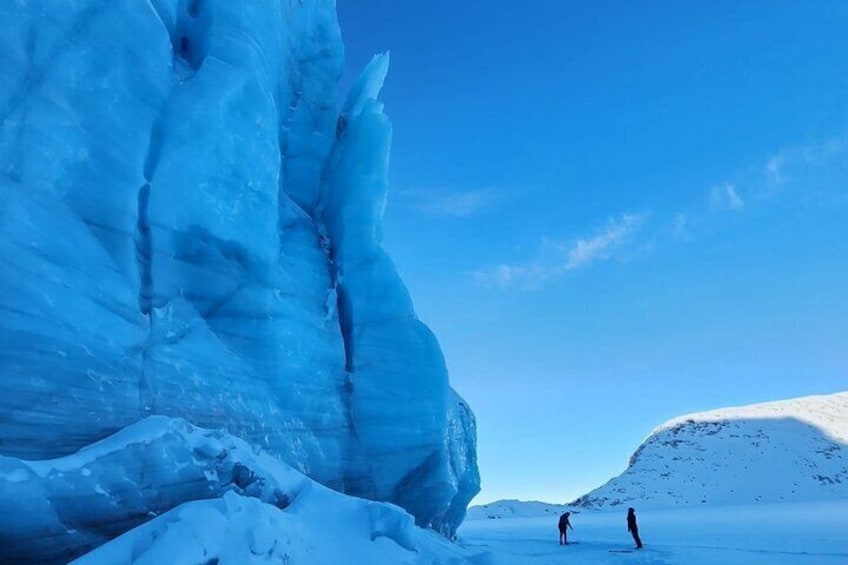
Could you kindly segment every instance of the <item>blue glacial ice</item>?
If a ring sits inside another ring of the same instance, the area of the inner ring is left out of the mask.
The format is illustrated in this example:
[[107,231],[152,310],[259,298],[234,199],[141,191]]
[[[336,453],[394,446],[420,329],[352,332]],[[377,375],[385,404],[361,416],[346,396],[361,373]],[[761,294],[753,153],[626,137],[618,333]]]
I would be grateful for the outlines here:
[[[0,124],[0,450],[4,463],[64,457],[150,416],[169,416],[209,429],[224,429],[332,489],[404,507],[419,524],[452,536],[478,486],[473,414],[450,386],[437,339],[416,316],[408,293],[381,245],[391,128],[378,97],[388,66],[388,55],[375,56],[339,110],[334,100],[344,53],[333,0],[232,2],[227,0],[65,1],[0,2]],[[131,527],[133,506],[128,501],[123,524]],[[16,496],[14,488],[3,491],[5,505]]]

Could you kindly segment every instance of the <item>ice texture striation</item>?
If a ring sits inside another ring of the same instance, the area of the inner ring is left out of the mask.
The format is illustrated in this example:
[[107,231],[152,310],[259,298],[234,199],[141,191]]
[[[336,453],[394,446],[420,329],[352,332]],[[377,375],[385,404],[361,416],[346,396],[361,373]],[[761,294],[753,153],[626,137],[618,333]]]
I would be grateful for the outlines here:
[[63,457],[153,414],[176,417],[206,428],[225,429],[333,489],[404,506],[419,523],[452,536],[478,486],[473,413],[449,387],[447,371],[436,337],[417,318],[407,291],[381,245],[391,127],[377,98],[388,68],[387,54],[373,59],[339,111],[334,101],[344,54],[333,0],[231,2],[227,0],[65,1],[1,2],[0,135],[0,456],[29,460]]

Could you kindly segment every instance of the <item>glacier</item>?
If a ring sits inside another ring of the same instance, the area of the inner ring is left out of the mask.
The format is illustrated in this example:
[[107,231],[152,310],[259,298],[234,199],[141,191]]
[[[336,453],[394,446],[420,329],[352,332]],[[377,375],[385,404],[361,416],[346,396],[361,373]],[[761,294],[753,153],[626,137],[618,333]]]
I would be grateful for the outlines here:
[[[474,414],[449,384],[448,373],[437,339],[415,314],[411,298],[382,245],[382,218],[387,196],[391,126],[378,97],[390,63],[387,54],[374,56],[339,109],[336,89],[345,56],[333,0],[229,2],[225,0],[67,1],[30,0],[0,3],[2,65],[0,87],[0,451],[3,468],[66,457],[142,420],[163,416],[234,435],[329,488],[359,497],[396,504],[410,513],[418,524],[452,537],[479,485]],[[0,505],[14,504],[16,488],[6,488]],[[194,499],[188,486],[168,506]],[[109,531],[97,539],[97,544],[121,532]],[[43,529],[55,518],[45,511]]]

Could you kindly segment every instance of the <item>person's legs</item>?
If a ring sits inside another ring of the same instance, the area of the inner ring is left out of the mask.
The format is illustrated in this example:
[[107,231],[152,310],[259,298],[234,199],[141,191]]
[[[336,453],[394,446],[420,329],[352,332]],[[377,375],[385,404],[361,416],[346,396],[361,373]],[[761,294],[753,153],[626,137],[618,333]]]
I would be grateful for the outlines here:
[[563,545],[564,538],[565,534],[563,530],[560,529],[559,532],[559,544],[562,545]]
[[638,533],[638,529],[633,529],[631,533],[636,544],[636,548],[639,549],[643,548],[642,543],[640,537]]

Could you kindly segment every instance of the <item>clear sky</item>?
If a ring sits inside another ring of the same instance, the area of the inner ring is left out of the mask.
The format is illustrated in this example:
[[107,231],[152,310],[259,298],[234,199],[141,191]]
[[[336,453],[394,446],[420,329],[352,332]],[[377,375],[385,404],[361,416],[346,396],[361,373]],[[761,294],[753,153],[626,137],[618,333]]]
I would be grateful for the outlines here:
[[377,51],[391,50],[392,64],[383,97],[395,131],[384,242],[412,294],[419,316],[434,330],[444,349],[453,383],[477,414],[482,491],[475,504],[505,498],[568,501],[623,471],[630,455],[652,428],[670,417],[694,411],[848,389],[848,2],[580,2],[560,0],[337,0],[347,51],[346,84]]

